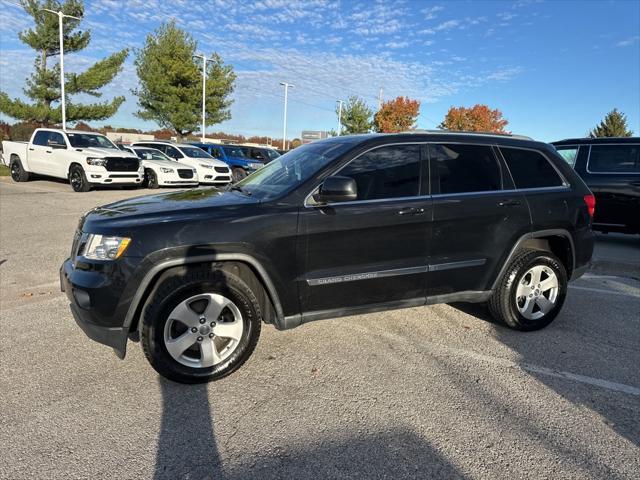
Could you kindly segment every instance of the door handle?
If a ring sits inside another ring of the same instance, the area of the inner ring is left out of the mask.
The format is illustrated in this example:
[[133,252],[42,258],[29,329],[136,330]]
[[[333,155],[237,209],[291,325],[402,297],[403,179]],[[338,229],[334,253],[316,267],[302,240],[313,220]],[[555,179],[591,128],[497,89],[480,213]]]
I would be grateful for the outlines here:
[[498,206],[516,206],[521,205],[521,202],[517,200],[515,200],[511,199],[513,200],[508,200],[502,201],[498,203]]
[[50,150],[48,150],[44,152],[48,153],[52,153],[52,151]]
[[30,147],[29,149],[30,151],[34,151],[34,148]]
[[400,210],[396,213],[399,215],[419,215],[424,213],[426,209],[422,208],[409,207]]

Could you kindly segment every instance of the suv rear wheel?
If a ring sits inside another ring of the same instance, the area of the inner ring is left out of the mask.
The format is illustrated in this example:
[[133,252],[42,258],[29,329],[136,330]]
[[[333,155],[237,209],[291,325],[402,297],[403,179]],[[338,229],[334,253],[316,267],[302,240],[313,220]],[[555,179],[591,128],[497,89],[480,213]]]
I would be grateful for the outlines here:
[[559,259],[550,252],[534,250],[524,250],[516,256],[507,269],[488,304],[493,317],[510,327],[518,330],[529,331],[541,329],[551,323],[559,312],[565,300],[567,288],[567,276],[565,268]]
[[145,355],[155,370],[162,375],[172,380],[183,383],[201,383],[221,379],[239,368],[251,355],[258,341],[261,325],[261,316],[258,301],[250,289],[239,277],[222,271],[203,270],[173,276],[163,281],[150,305],[146,309],[142,329],[142,344]]

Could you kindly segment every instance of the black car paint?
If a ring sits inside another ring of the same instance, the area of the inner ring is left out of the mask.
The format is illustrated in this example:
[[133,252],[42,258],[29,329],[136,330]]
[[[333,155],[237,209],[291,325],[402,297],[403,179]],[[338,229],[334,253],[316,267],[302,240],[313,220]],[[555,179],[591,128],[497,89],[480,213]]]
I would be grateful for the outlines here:
[[596,208],[593,226],[594,230],[618,232],[633,234],[640,234],[640,170],[634,173],[629,172],[621,173],[596,173],[589,171],[588,166],[591,145],[637,145],[640,149],[640,137],[628,137],[626,138],[591,138],[569,139],[551,143],[557,148],[579,147],[575,162],[574,169],[594,194],[596,199]]
[[[291,192],[264,203],[241,192],[204,189],[153,195],[126,200],[89,211],[80,221],[79,230],[86,233],[126,236],[133,239],[124,256],[116,261],[90,261],[73,253],[61,268],[61,284],[71,302],[75,319],[91,338],[111,346],[123,358],[128,334],[135,328],[144,296],[162,270],[177,265],[232,260],[249,264],[264,284],[275,311],[273,322],[278,329],[294,327],[306,321],[368,311],[457,300],[482,301],[487,297],[518,242],[552,228],[554,233],[569,237],[573,250],[569,270],[582,271],[591,256],[593,245],[589,216],[582,197],[590,191],[550,145],[508,137],[423,134],[341,136],[353,146]],[[549,157],[571,186],[540,192],[516,191],[505,169],[503,191],[442,196],[431,195],[428,175],[424,175],[419,196],[410,198],[311,206],[306,201],[325,179],[361,153],[384,144],[423,144],[422,172],[429,173],[428,143],[454,142],[534,148]]]

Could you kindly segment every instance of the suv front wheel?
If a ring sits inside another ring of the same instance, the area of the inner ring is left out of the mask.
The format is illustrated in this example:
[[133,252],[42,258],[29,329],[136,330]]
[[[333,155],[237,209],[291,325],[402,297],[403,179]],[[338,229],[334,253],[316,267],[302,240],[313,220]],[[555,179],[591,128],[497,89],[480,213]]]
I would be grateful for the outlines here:
[[543,328],[552,322],[559,312],[565,300],[567,289],[567,274],[565,268],[559,259],[550,252],[535,250],[524,250],[517,255],[507,269],[488,303],[489,308],[494,318],[515,329],[523,331],[531,331]]
[[201,383],[221,379],[239,368],[251,355],[258,341],[261,325],[261,316],[258,301],[248,286],[238,277],[227,272],[201,269],[171,276],[163,281],[146,310],[142,327],[141,341],[145,355],[155,370],[162,375],[172,380],[183,383]]

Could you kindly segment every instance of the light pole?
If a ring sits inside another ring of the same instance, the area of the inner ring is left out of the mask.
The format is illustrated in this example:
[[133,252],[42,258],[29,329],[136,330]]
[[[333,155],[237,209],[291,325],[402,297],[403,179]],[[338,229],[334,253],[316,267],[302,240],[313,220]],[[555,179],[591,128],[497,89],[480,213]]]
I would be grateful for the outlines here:
[[198,55],[194,55],[195,58],[200,58],[202,61],[202,76],[203,80],[202,87],[202,119],[201,140],[204,144],[205,138],[205,131],[206,109],[206,70],[207,62],[213,62],[213,60],[208,58],[203,54]]
[[281,83],[279,84],[284,86],[285,95],[284,93],[284,115],[283,138],[283,150],[286,150],[286,137],[287,115],[287,109],[288,89],[290,88],[294,88],[294,85],[284,82],[279,82]]
[[342,135],[341,134],[342,127],[341,122],[342,106],[344,102],[341,100],[337,100],[338,105],[339,103],[338,118],[338,136]]
[[60,60],[60,72],[61,94],[62,127],[63,130],[66,130],[66,109],[65,90],[64,67],[63,31],[63,20],[65,17],[80,20],[80,18],[73,16],[64,14],[61,10],[56,12],[56,11],[48,9],[43,9],[43,10],[57,15],[59,20],[59,38]]

